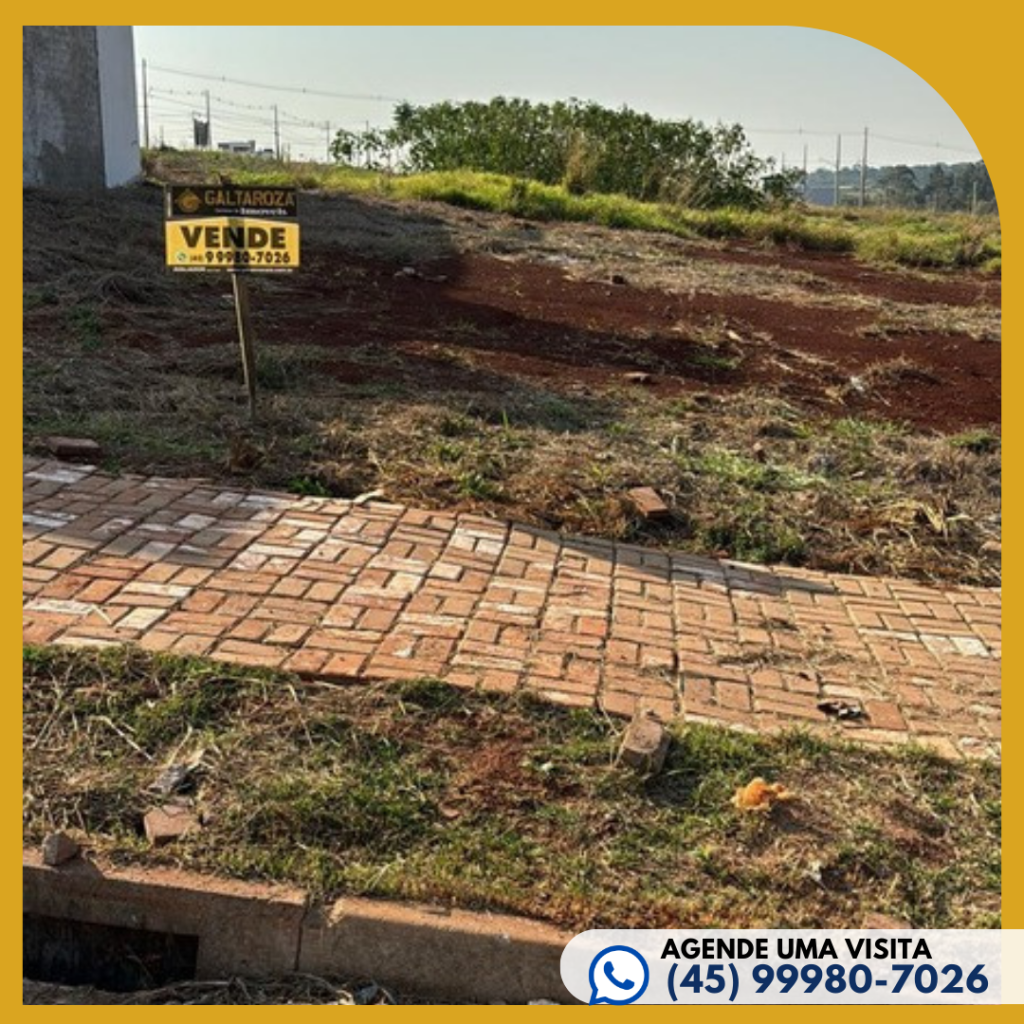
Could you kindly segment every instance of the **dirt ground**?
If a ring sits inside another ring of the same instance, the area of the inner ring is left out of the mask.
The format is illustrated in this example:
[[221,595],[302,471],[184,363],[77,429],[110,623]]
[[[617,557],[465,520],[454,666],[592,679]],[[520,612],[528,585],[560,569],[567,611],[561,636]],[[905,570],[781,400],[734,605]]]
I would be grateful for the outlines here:
[[[367,345],[401,356],[404,371],[421,380],[458,378],[460,370],[436,352],[436,345],[455,343],[474,358],[470,373],[531,380],[555,387],[620,385],[626,371],[650,372],[650,391],[659,398],[690,390],[726,392],[757,386],[835,415],[873,413],[941,432],[1000,422],[999,277],[979,273],[935,274],[869,268],[844,255],[754,249],[743,244],[692,242],[638,232],[617,232],[577,225],[545,226],[460,211],[317,197],[304,202],[305,254],[300,274],[261,279],[254,287],[260,340],[264,345],[299,341],[323,350],[322,370],[350,383],[395,378],[393,358],[375,367],[364,358]],[[109,324],[121,344],[149,346],[157,340],[131,307],[120,318],[110,309]],[[39,194],[26,193],[26,234],[48,231],[47,214],[62,218],[66,210]],[[180,339],[186,346],[221,345],[234,339],[232,319],[223,316]],[[158,217],[159,192],[148,188],[135,196]],[[856,387],[857,376],[881,366],[880,378],[870,390]],[[187,282],[169,276],[162,284],[187,293]]]
[[[649,372],[649,391],[660,399],[691,391],[733,392],[752,387],[769,388],[788,401],[846,416],[871,412],[942,432],[999,422],[1000,346],[991,339],[980,339],[966,332],[903,328],[883,338],[868,334],[876,310],[808,303],[801,306],[756,296],[700,291],[682,294],[636,285],[576,279],[563,267],[473,253],[417,265],[418,276],[395,276],[394,266],[338,252],[311,258],[310,274],[289,288],[295,307],[273,317],[274,329],[330,352],[330,372],[347,381],[381,380],[394,374],[390,366],[372,368],[347,356],[353,347],[378,344],[401,354],[409,369],[422,379],[451,381],[460,372],[434,356],[436,345],[450,340],[454,328],[460,346],[476,356],[471,371],[599,390],[621,383],[625,372]],[[991,281],[927,281],[912,279],[884,281],[887,300],[988,311],[993,308]],[[815,281],[840,284],[843,296],[863,297],[882,290],[877,275],[858,272],[836,256],[819,264]],[[882,375],[873,389],[860,391],[853,381],[873,368]],[[742,268],[750,254],[734,252],[725,255]],[[778,267],[789,270],[788,256],[779,254]]]

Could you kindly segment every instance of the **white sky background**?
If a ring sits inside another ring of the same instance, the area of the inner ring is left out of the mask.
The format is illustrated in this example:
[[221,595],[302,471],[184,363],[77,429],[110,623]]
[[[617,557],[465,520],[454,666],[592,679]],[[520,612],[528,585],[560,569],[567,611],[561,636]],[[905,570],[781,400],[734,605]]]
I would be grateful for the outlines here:
[[[498,95],[548,101],[575,97],[615,108],[625,105],[661,118],[742,124],[756,152],[800,167],[806,144],[809,170],[834,165],[837,133],[842,133],[843,167],[860,163],[863,127],[870,127],[868,164],[957,162],[981,158],[969,134],[943,98],[918,75],[883,52],[848,37],[813,29],[773,27],[400,27],[134,27],[136,62],[149,62],[150,143],[191,146],[191,116],[205,111],[204,89],[210,91],[214,143],[255,139],[258,147],[273,147],[273,104],[279,107],[281,142],[295,159],[326,159],[327,125],[352,129],[387,125],[397,98],[421,104],[444,100],[487,100]],[[171,73],[163,68],[279,86],[343,94],[348,98],[329,98],[296,91],[240,85]]]

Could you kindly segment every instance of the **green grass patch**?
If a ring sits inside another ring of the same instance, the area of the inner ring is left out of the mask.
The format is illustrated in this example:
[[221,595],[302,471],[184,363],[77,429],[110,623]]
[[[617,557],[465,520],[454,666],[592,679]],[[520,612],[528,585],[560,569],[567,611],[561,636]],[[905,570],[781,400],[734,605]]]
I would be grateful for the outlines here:
[[999,451],[1001,447],[1001,438],[990,430],[978,428],[961,432],[950,437],[950,442],[953,446],[967,450],[976,455],[992,454]]
[[772,209],[754,211],[730,208],[698,210],[661,203],[644,202],[621,195],[575,194],[563,187],[491,173],[454,171],[399,175],[319,164],[283,164],[257,158],[190,152],[147,155],[148,174],[156,181],[201,181],[225,173],[240,185],[294,185],[300,188],[366,194],[400,200],[431,201],[540,221],[588,222],[612,228],[665,232],[681,237],[742,240],[809,250],[853,254],[864,261],[927,268],[982,268],[996,273],[1001,267],[1001,237],[998,218],[901,210]]
[[[471,694],[435,681],[355,687],[305,683],[286,675],[115,648],[93,651],[24,649],[24,831],[31,844],[55,828],[69,829],[99,853],[124,863],[171,864],[243,878],[296,883],[327,899],[344,893],[417,900],[530,915],[575,930],[596,926],[733,927],[851,927],[870,911],[891,912],[918,927],[998,927],[1000,907],[1000,784],[998,768],[982,763],[949,763],[915,747],[900,753],[865,750],[791,731],[769,739],[701,726],[676,727],[667,765],[657,778],[643,778],[613,763],[622,724],[589,710],[570,710],[519,696]],[[149,850],[140,836],[142,816],[156,798],[146,789],[169,763],[191,764],[193,784],[186,797],[205,824],[201,831],[169,847]],[[755,775],[787,784],[798,798],[767,816],[736,812],[729,797]]]

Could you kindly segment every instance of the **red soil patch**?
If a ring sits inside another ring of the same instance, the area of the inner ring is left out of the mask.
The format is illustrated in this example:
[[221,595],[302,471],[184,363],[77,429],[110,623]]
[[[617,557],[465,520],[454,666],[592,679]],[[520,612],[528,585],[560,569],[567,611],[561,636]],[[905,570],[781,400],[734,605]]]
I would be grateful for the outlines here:
[[[551,266],[470,254],[421,267],[421,277],[398,274],[394,264],[357,257],[340,249],[310,251],[304,272],[289,280],[284,301],[255,302],[261,321],[260,342],[284,341],[324,347],[324,371],[352,383],[405,377],[425,386],[479,386],[483,376],[498,390],[510,378],[543,381],[547,388],[622,386],[629,371],[650,372],[650,392],[667,398],[691,391],[730,392],[749,387],[767,388],[795,402],[838,416],[874,414],[944,432],[1000,422],[1001,345],[962,334],[906,333],[884,339],[857,334],[878,315],[873,311],[790,304],[738,294],[681,296],[624,285],[576,280]],[[991,303],[993,282],[966,276],[937,281],[864,268],[842,257],[781,252],[764,260],[788,269],[808,269],[857,290],[913,303]],[[755,254],[737,250],[707,258],[751,260]],[[374,366],[373,347],[380,347],[382,363]],[[891,367],[887,374],[870,370],[880,364]],[[870,386],[859,391],[864,373]]]

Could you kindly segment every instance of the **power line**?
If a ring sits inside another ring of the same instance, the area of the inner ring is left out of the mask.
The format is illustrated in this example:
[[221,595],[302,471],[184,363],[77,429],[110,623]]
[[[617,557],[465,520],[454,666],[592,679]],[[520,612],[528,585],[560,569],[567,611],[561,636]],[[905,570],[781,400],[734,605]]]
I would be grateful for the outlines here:
[[[265,111],[269,112],[274,109],[273,105],[253,104],[242,103],[211,93],[211,99],[219,104],[242,110]],[[170,97],[182,96],[205,97],[205,91],[190,90],[158,89],[150,88],[149,95],[153,96]],[[280,111],[282,124],[288,121],[292,123],[315,128],[322,128],[324,122],[302,118],[284,110]]]
[[[936,149],[978,156],[977,151],[955,146],[950,146],[943,143],[909,139],[885,135],[872,130],[871,138],[894,143]],[[803,135],[833,137],[840,135],[855,135],[860,136],[863,130],[835,132],[828,132],[798,128],[746,128],[743,130],[749,134]]]
[[[208,81],[217,81],[240,86],[278,92],[351,101],[399,103],[406,102],[401,97],[378,94],[343,93],[297,86],[266,83],[169,67],[144,61],[147,68],[170,74]],[[162,97],[164,101],[195,109],[196,104],[173,98],[179,96],[192,96],[240,110],[274,111],[280,125],[323,129],[324,122],[302,118],[292,113],[263,105],[242,103],[225,97],[211,95],[208,90],[197,91],[168,89],[156,90],[151,85],[145,95]],[[962,154],[981,159],[977,151],[941,143],[902,138],[872,132],[872,138],[891,143]],[[789,135],[840,138],[844,135],[860,135],[862,130],[835,132],[802,128],[762,128],[743,128],[747,134]],[[220,113],[217,120],[232,124],[231,116]],[[250,122],[266,125],[274,122],[254,119]],[[818,158],[821,163],[832,164],[832,160]]]
[[924,148],[931,148],[971,155],[979,155],[976,150],[970,150],[960,147],[947,146],[937,142],[933,143],[921,141],[899,138],[873,133],[871,137],[878,139],[894,143],[921,147]]
[[[192,101],[176,99],[173,96],[167,95],[158,90],[155,90],[151,88],[148,95],[159,98],[162,102],[195,109],[198,104]],[[203,94],[196,94],[200,96]]]
[[819,136],[833,138],[837,134],[853,134],[853,132],[840,132],[811,130],[800,128],[791,129],[777,128],[744,128],[744,131],[750,134],[771,134],[804,135]]
[[399,103],[404,102],[404,98],[392,96],[372,94],[359,94],[341,93],[295,86],[278,85],[237,79],[222,75],[211,75],[149,63],[148,68],[177,75],[211,81],[218,81],[253,88],[260,88],[278,92],[287,92],[313,96],[357,101]]

